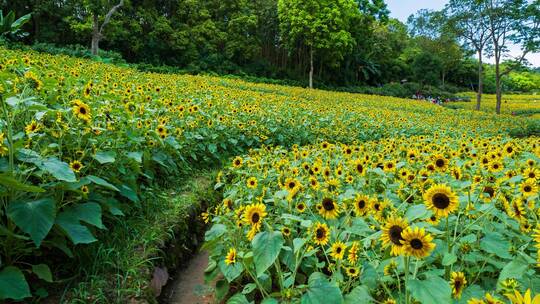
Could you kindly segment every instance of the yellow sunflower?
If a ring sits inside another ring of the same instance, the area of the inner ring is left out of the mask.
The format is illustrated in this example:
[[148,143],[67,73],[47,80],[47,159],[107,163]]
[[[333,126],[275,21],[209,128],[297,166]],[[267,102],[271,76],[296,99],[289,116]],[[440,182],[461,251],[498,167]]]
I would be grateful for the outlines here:
[[335,219],[339,214],[340,213],[339,206],[335,201],[335,200],[329,197],[325,197],[322,201],[319,208],[318,207],[319,214],[325,218],[326,219]]
[[403,249],[403,245],[402,241],[404,240],[401,234],[408,226],[407,220],[400,217],[395,216],[391,216],[384,225],[382,229],[381,239],[384,248],[391,246],[391,255],[396,256],[400,255]]
[[508,293],[504,295],[510,300],[512,304],[540,304],[540,294],[538,294],[533,297],[531,295],[531,291],[532,290],[528,289],[527,290],[523,295],[517,290],[514,291],[514,294]]
[[356,216],[363,216],[368,213],[369,209],[369,197],[365,195],[359,194],[355,196],[354,203],[354,209]]
[[251,225],[253,229],[257,230],[257,232],[260,228],[262,221],[266,216],[267,215],[266,211],[266,207],[265,205],[261,203],[256,203],[258,204],[251,204],[245,207],[244,213],[243,214],[243,218],[244,222]]
[[230,248],[227,254],[225,259],[225,263],[228,265],[236,263],[236,258],[237,252],[235,248]]
[[464,288],[467,283],[467,281],[463,272],[452,272],[451,274],[450,285],[452,290],[452,294],[454,298],[459,299],[461,298],[461,295]]
[[87,122],[91,121],[91,111],[89,106],[83,102],[79,100],[75,100],[73,101],[74,105],[72,109],[75,116]]
[[433,242],[433,237],[428,233],[426,233],[424,228],[413,227],[408,227],[402,232],[403,244],[403,251],[406,255],[410,256],[414,256],[417,258],[423,258],[429,256],[431,252],[436,246]]
[[80,172],[80,170],[84,167],[82,163],[80,161],[76,160],[75,160],[70,163],[70,168],[75,172]]
[[339,241],[337,241],[332,244],[330,255],[334,258],[334,259],[339,260],[343,259],[345,253],[346,247],[346,246],[343,242]]
[[527,179],[520,184],[520,190],[524,197],[528,197],[534,195],[538,193],[538,187],[534,180],[530,179]]
[[32,134],[37,132],[41,129],[42,125],[34,120],[32,120],[30,124],[29,124],[25,127],[25,131],[27,135]]
[[437,184],[430,187],[424,195],[424,198],[426,206],[429,209],[438,217],[445,217],[456,210],[458,207],[458,197],[452,190],[449,186],[442,184]]
[[251,177],[247,179],[246,183],[247,187],[253,189],[257,187],[258,183],[257,179],[255,177]]
[[315,226],[312,231],[313,235],[313,240],[317,245],[321,245],[323,246],[327,244],[329,240],[330,232],[330,230],[328,226],[324,223],[316,223]]
[[346,274],[350,277],[357,277],[360,273],[359,269],[356,267],[346,267]]
[[349,249],[348,258],[349,263],[354,264],[358,261],[359,256],[358,255],[359,247],[359,243],[354,241]]
[[243,163],[243,159],[240,157],[238,156],[234,158],[232,162],[232,166],[235,168],[237,168],[241,167]]

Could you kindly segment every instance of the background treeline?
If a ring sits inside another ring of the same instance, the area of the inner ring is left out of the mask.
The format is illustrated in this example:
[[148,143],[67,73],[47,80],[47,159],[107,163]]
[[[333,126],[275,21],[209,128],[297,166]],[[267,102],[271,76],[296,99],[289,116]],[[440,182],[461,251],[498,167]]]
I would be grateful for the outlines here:
[[[88,55],[94,31],[114,6],[121,4],[104,27],[99,47],[113,52],[101,52],[100,56],[139,64],[142,69],[162,71],[182,71],[190,73],[211,72],[282,80],[286,83],[307,85],[311,68],[315,86],[323,88],[344,88],[355,91],[400,96],[408,96],[417,91],[435,95],[443,95],[465,89],[477,90],[478,61],[472,57],[473,51],[464,47],[458,36],[444,30],[444,20],[437,20],[435,12],[422,11],[408,19],[408,25],[390,17],[384,0],[159,0],[0,0],[1,10],[15,11],[17,16],[31,13],[32,19],[23,27],[29,34],[22,41],[41,51],[70,53],[74,55]],[[506,91],[532,92],[540,90],[540,73],[521,65],[503,78],[502,85]],[[495,93],[495,73],[492,65],[484,65],[484,92]],[[408,85],[399,84],[407,79]]]

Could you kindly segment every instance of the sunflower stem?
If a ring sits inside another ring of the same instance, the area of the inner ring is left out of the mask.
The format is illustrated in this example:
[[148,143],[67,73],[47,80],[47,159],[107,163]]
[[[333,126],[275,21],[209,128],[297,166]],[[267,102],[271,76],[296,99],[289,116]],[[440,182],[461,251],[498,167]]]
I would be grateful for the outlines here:
[[405,276],[404,280],[405,290],[405,304],[409,304],[409,297],[407,285],[408,285],[409,269],[409,257],[407,256],[408,257],[404,257],[404,272]]
[[[449,217],[448,215],[446,218],[446,236],[447,252],[450,253],[451,251],[450,236]],[[445,266],[445,274],[447,278],[449,278],[450,272],[450,268],[449,266]]]

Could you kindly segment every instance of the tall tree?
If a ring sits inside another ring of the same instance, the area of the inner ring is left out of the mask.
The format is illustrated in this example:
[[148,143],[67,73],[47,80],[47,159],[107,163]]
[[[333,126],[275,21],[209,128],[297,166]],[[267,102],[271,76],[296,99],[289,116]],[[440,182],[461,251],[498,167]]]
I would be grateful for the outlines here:
[[351,21],[354,15],[358,13],[357,4],[352,0],[278,0],[278,12],[280,23],[281,33],[283,41],[289,50],[294,50],[299,45],[307,47],[309,54],[309,87],[313,88],[314,60],[314,55],[316,51],[332,50],[332,54],[336,60],[341,60],[345,54],[351,50],[355,42],[350,32]]
[[489,31],[487,13],[486,11],[487,7],[485,1],[473,0],[451,0],[446,6],[446,10],[449,16],[449,22],[450,26],[465,43],[468,46],[474,50],[478,57],[478,74],[477,97],[476,110],[480,110],[483,90],[483,56],[486,45],[490,38]]
[[[536,51],[540,49],[540,0],[536,0],[530,3],[525,0],[487,0],[487,5],[488,25],[491,38],[491,45],[495,62],[496,105],[496,113],[500,114],[501,110],[502,96],[502,92],[501,83],[502,77],[510,73],[511,71],[525,62],[527,54]],[[513,43],[521,46],[521,55],[511,58],[505,68],[501,69],[502,58],[509,55],[509,43]]]

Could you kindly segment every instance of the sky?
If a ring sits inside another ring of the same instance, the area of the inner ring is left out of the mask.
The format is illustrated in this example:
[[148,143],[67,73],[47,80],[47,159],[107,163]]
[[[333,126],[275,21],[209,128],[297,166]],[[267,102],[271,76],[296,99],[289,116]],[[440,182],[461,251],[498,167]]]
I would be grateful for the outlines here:
[[[387,5],[390,11],[390,16],[398,19],[403,22],[406,22],[408,17],[416,12],[421,9],[441,10],[448,1],[446,0],[386,0]],[[529,54],[526,58],[533,66],[540,67],[540,53],[536,53],[532,54]],[[518,46],[512,45],[510,48],[510,54],[514,56],[518,56],[521,54]],[[493,63],[493,58],[486,61]]]

